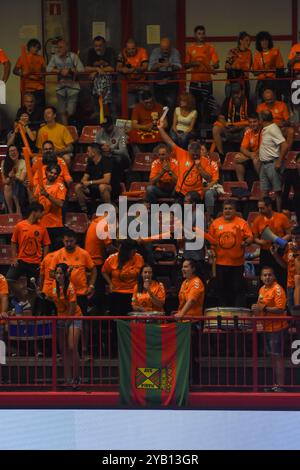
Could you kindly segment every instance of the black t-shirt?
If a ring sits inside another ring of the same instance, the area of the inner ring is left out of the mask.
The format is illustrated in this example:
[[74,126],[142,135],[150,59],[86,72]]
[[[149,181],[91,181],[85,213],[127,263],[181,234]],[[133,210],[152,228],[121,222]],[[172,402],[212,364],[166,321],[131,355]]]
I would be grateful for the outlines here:
[[96,164],[90,159],[88,160],[87,167],[85,172],[89,175],[90,180],[96,180],[104,178],[104,174],[111,173],[112,173],[112,161],[110,158],[106,157],[101,157],[101,161]]
[[115,68],[116,62],[116,58],[115,53],[113,49],[109,47],[108,46],[105,50],[104,54],[98,55],[95,50],[94,48],[93,48],[88,51],[87,66],[95,67],[103,65],[104,66],[110,66],[114,68]]
[[32,113],[28,113],[28,112],[24,106],[23,106],[18,109],[16,116],[15,121],[19,121],[20,117],[23,113],[25,113],[29,114],[29,124],[31,129],[34,130],[38,130],[40,126],[44,121],[43,112],[42,108],[38,107],[36,107]]

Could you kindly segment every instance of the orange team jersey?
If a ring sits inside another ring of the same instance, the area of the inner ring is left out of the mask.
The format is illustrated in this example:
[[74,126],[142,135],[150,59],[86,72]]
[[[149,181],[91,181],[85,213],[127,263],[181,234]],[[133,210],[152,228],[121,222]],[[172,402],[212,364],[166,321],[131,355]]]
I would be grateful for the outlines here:
[[137,47],[137,53],[133,56],[128,56],[126,53],[126,49],[123,49],[121,54],[118,59],[118,62],[122,62],[123,65],[130,64],[133,68],[137,67],[141,67],[141,66],[144,62],[148,62],[148,55],[147,50],[141,47]]
[[[144,291],[140,293],[138,291],[138,287],[136,284],[133,291],[132,302],[132,306],[141,307],[148,311],[155,311],[164,312],[164,308],[156,306],[152,301],[149,295],[149,293]],[[165,291],[164,285],[162,283],[155,281],[151,282],[150,290],[153,296],[155,296],[160,301],[164,304],[166,296]]]
[[[152,163],[150,175],[149,180],[155,179],[162,170],[165,163],[169,163],[168,164],[171,170],[176,176],[177,174],[178,164],[176,159],[167,157],[167,159],[162,162],[159,158],[154,160]],[[169,190],[173,188],[175,184],[171,175],[166,171],[160,178],[156,184],[160,189],[165,190]]]
[[244,264],[244,258],[245,248],[240,245],[246,239],[252,237],[252,233],[250,228],[245,220],[236,216],[230,221],[226,221],[223,216],[221,216],[213,221],[209,229],[209,233],[217,242],[214,248],[216,255],[216,264],[226,266],[240,266]]
[[[259,70],[264,70],[284,68],[284,62],[281,55],[279,48],[272,48],[266,52],[262,52],[256,51],[254,58],[253,69],[254,71]],[[256,77],[260,80],[268,78],[276,79],[276,72],[262,72]]]
[[195,277],[189,280],[185,280],[182,284],[179,293],[179,310],[182,310],[186,303],[190,300],[194,300],[195,303],[183,317],[190,316],[197,317],[202,315],[203,313],[204,294],[205,292],[204,286],[200,278]]
[[[3,310],[4,306],[2,300],[3,296],[8,296],[9,291],[8,284],[8,283],[5,277],[1,274],[0,275],[0,314],[3,313],[4,313]],[[0,320],[0,325],[5,323],[5,320]],[[0,338],[1,340],[1,336]]]
[[[178,166],[178,177],[176,187],[176,191],[181,194],[185,196],[188,192],[192,191],[196,191],[203,197],[204,192],[203,185],[203,179],[200,173],[196,167],[193,160],[188,151],[185,150],[177,146],[173,146],[174,155],[177,160]],[[201,164],[203,170],[210,174],[210,165],[208,159],[202,159]]]
[[[26,61],[25,58],[21,56],[18,60],[16,64],[16,68],[20,69],[25,74],[37,74],[45,71],[45,61],[42,56],[26,52]],[[43,76],[34,75],[34,79],[26,78],[23,79],[24,89],[26,91],[30,91],[43,90],[45,87],[45,81]]]
[[5,53],[3,49],[0,49],[0,63],[3,64],[10,61],[9,60],[9,59]]
[[55,270],[57,264],[64,263],[68,265],[71,269],[71,277],[70,279],[76,290],[77,295],[86,295],[88,290],[87,275],[86,271],[89,270],[90,271],[94,268],[94,264],[92,259],[90,255],[87,251],[83,249],[78,246],[77,245],[73,253],[68,253],[65,248],[61,248],[60,250],[56,251],[51,263],[51,271]]
[[258,151],[259,147],[259,140],[261,132],[260,130],[256,131],[252,130],[251,128],[247,128],[244,133],[243,139],[241,143],[241,148],[243,148],[251,152],[255,152]]
[[[61,172],[58,176],[56,183],[69,183],[72,181],[72,177],[71,177],[69,172],[68,167],[63,158],[57,158],[57,163],[60,167],[61,168]],[[33,180],[33,185],[36,186],[39,182],[39,178],[37,165],[37,161],[35,161],[32,166]],[[45,184],[46,180],[46,169],[47,165],[42,165],[42,170],[43,184]]]
[[137,280],[138,275],[141,269],[144,264],[144,260],[142,256],[137,253],[125,264],[121,270],[118,269],[118,252],[108,257],[104,263],[102,268],[102,272],[108,275],[111,279],[112,284],[113,288],[113,292],[126,293],[132,293]]
[[284,102],[280,101],[275,101],[274,106],[270,107],[265,103],[261,103],[257,108],[257,113],[259,114],[265,111],[269,111],[271,112],[273,117],[273,121],[277,124],[278,124],[282,121],[288,121],[289,119],[289,113],[287,105]]
[[163,108],[161,104],[154,102],[152,108],[150,109],[146,109],[142,103],[138,103],[138,104],[134,106],[132,113],[132,121],[136,121],[139,125],[146,125],[144,126],[151,124],[154,120],[158,120],[159,118],[163,113]]
[[[62,216],[62,208],[54,204],[45,196],[41,195],[39,186],[37,186],[34,192],[34,196],[37,198],[38,202],[42,204],[44,208],[44,215],[41,220],[41,225],[47,228],[63,227]],[[53,197],[61,201],[65,200],[67,192],[66,187],[61,183],[56,183],[48,185],[46,183],[44,186],[45,190]]]
[[56,280],[53,280],[52,284],[51,295],[50,297],[52,298],[56,306],[57,310],[57,316],[70,316],[70,304],[76,301],[76,308],[73,316],[81,316],[82,312],[77,304],[77,297],[75,289],[71,282],[67,288],[66,297],[65,296],[62,287],[60,290],[60,294],[58,298],[56,283]]
[[34,264],[40,264],[42,257],[42,247],[45,246],[50,245],[51,243],[48,233],[45,227],[40,224],[32,224],[27,221],[29,220],[23,220],[16,225],[12,236],[11,241],[18,245],[18,251],[17,258],[27,263]]
[[[288,58],[289,61],[293,59],[300,54],[300,43],[296,43],[298,44],[293,45],[290,51]],[[293,65],[293,70],[299,71],[300,69],[300,62],[298,62]]]
[[214,47],[209,44],[197,44],[195,43],[187,48],[186,57],[186,64],[193,62],[198,61],[200,62],[200,66],[193,68],[191,72],[191,81],[211,81],[211,64],[215,65],[219,62],[219,58]]
[[[258,304],[263,304],[265,307],[282,309],[285,310],[286,306],[286,295],[284,290],[278,283],[274,282],[271,287],[262,286],[259,291]],[[288,327],[288,323],[283,320],[271,321],[273,320],[264,320],[263,323],[263,330],[267,332],[274,332],[279,331]],[[262,312],[257,316],[272,316],[276,317],[279,314],[272,314],[269,312]],[[286,315],[286,313],[282,313],[281,316]]]
[[73,138],[70,133],[66,126],[56,123],[52,128],[47,125],[43,126],[39,129],[36,142],[36,146],[41,150],[44,142],[48,140],[52,141],[56,150],[60,151],[62,150],[74,142]]
[[42,261],[40,267],[40,275],[43,279],[43,284],[41,287],[42,292],[46,295],[46,296],[51,297],[51,291],[53,283],[53,278],[50,277],[50,269],[52,260],[56,252],[51,252],[46,255]]
[[287,288],[294,288],[295,286],[295,273],[296,275],[295,259],[299,257],[300,256],[300,252],[296,252],[292,249],[290,248],[290,244],[288,244],[287,248],[283,257],[284,260],[287,264],[287,274],[288,272],[287,279]]
[[[268,226],[274,234],[281,238],[285,236],[291,228],[292,226],[291,222],[286,215],[273,211],[271,219],[259,214],[254,220],[251,227],[255,238],[260,238],[262,233],[264,229]],[[259,246],[261,249],[265,249],[267,250],[271,248],[273,242],[264,241],[264,245]]]
[[[108,235],[107,238],[103,239],[99,238],[97,234],[97,225],[99,232],[102,226],[97,224],[106,218],[101,216],[94,219],[91,223],[88,229],[86,234],[85,245],[85,249],[90,255],[95,265],[96,266],[100,266],[103,264],[105,256],[105,247],[112,243],[112,242]],[[106,223],[103,227],[103,232],[108,232],[108,226]]]
[[250,49],[247,49],[243,51],[238,48],[234,48],[229,51],[228,57],[229,59],[233,56],[233,61],[230,68],[240,70],[247,72],[243,75],[247,77],[249,76],[249,70],[251,69],[252,65],[252,53]]
[[200,159],[200,162],[203,168],[207,169],[206,170],[210,175],[212,179],[211,180],[209,183],[217,183],[219,180],[219,168],[217,162],[208,158],[204,156],[203,155]]

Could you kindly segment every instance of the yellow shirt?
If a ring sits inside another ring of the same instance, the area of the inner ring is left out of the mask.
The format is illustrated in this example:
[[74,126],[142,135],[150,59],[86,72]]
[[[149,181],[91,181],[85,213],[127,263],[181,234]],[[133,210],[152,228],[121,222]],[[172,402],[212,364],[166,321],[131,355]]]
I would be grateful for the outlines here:
[[55,149],[59,151],[62,150],[69,145],[73,143],[73,139],[68,129],[63,125],[56,123],[55,126],[50,128],[46,124],[39,129],[37,137],[36,144],[39,149],[42,149],[42,146],[45,141],[49,140],[53,142]]

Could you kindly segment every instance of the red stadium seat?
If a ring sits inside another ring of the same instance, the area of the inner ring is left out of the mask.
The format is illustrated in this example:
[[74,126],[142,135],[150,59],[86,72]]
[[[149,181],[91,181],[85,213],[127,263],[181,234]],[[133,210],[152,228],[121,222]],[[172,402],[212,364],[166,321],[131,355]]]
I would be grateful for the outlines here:
[[85,233],[89,225],[89,221],[86,213],[75,213],[67,212],[65,216],[65,225],[72,230],[77,233]]
[[299,152],[295,151],[289,151],[284,160],[284,165],[286,169],[292,169],[290,170],[296,169],[296,157]]
[[226,155],[224,162],[222,166],[222,170],[225,171],[235,171],[234,159],[237,152],[228,152]]
[[2,159],[3,161],[7,153],[7,145],[0,145],[0,161],[1,163]]
[[78,135],[77,128],[74,126],[67,126],[67,128],[71,135],[75,143],[76,142],[78,141]]
[[151,183],[147,182],[133,182],[130,184],[130,188],[129,191],[146,191],[147,186]]
[[74,182],[72,183],[71,183],[69,188],[68,199],[70,202],[74,202],[77,201],[77,196],[75,192],[75,188],[76,184],[79,184]]
[[[163,266],[175,266],[177,263],[177,253],[176,246],[173,244],[153,244],[153,249],[154,257],[155,259],[156,257],[155,265],[156,264]],[[164,257],[168,252],[170,259],[171,260],[164,259]],[[160,254],[162,259],[160,261],[159,256],[155,257],[155,253]]]
[[15,227],[17,223],[21,221],[22,219],[21,215],[17,214],[1,214],[0,217],[0,234],[12,234]]
[[87,144],[90,143],[94,143],[95,141],[97,132],[102,128],[99,126],[84,126],[79,140],[79,143]]
[[260,187],[260,183],[259,181],[255,181],[252,186],[251,194],[250,199],[250,200],[257,201],[262,198],[262,193]]
[[223,182],[223,187],[225,194],[221,195],[219,199],[222,200],[229,198],[237,200],[246,200],[249,198],[247,197],[238,198],[232,196],[232,188],[242,188],[248,191],[248,186],[246,182],[244,181],[241,182],[237,181],[226,181],[228,182]]
[[139,153],[135,155],[133,166],[132,165],[131,171],[136,172],[150,172],[152,163],[155,158],[157,158],[157,156],[151,153]]
[[0,265],[10,265],[12,260],[12,258],[11,245],[0,245]]
[[218,165],[219,168],[221,168],[221,161],[219,155],[219,153],[217,152],[212,152],[211,154],[210,152],[210,157],[212,161],[215,161]]
[[299,141],[300,139],[300,124],[296,124],[298,125],[294,125],[294,139],[295,141]]
[[86,154],[76,154],[75,157],[74,162],[72,167],[72,171],[75,172],[81,172],[81,173],[85,172],[88,158]]

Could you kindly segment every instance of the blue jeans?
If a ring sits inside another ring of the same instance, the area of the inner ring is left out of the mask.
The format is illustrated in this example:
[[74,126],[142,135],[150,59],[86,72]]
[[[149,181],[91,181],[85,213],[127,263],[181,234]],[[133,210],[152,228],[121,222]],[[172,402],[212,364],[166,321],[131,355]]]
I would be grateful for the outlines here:
[[205,204],[205,208],[207,212],[210,216],[213,216],[214,215],[215,203],[217,199],[218,195],[217,191],[214,189],[212,188],[206,191],[205,190],[204,200]]
[[287,289],[287,303],[289,312],[291,312],[293,307],[294,307],[294,288],[290,287],[288,288]]
[[184,132],[176,134],[173,129],[171,129],[170,134],[171,137],[175,144],[182,148],[187,149],[188,147],[189,141],[192,139],[193,135],[192,133],[186,133]]

